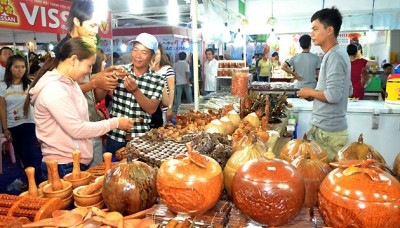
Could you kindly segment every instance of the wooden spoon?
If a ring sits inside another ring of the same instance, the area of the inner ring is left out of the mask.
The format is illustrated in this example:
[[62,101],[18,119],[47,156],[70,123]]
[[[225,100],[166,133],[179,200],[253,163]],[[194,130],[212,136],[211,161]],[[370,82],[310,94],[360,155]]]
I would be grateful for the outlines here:
[[112,153],[108,152],[107,152],[103,154],[103,157],[105,165],[105,175],[107,174],[108,170],[112,169],[111,168]]
[[66,213],[63,215],[55,218],[51,218],[40,220],[39,221],[28,224],[23,225],[22,227],[72,227],[77,225],[81,223],[83,218],[82,215],[78,214],[70,213]]
[[50,174],[48,174],[52,176],[52,187],[53,191],[58,191],[63,189],[63,187],[58,171],[58,162],[55,160],[51,160],[50,162],[49,160]]
[[81,154],[80,150],[75,149],[72,154],[73,158],[73,165],[72,176],[72,180],[76,180],[81,178],[80,161],[80,154]]
[[35,172],[35,168],[31,167],[27,167],[25,170],[26,175],[28,180],[28,195],[37,197],[38,195],[39,197],[39,192],[36,184],[34,176]]

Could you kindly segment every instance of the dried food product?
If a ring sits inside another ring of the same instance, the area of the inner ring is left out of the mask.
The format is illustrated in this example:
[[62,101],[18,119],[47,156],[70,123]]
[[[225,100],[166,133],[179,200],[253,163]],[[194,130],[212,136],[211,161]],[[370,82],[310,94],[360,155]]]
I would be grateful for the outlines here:
[[242,97],[242,98],[247,94],[248,88],[248,77],[246,73],[238,71],[235,70],[233,74],[232,83],[231,94],[234,96]]

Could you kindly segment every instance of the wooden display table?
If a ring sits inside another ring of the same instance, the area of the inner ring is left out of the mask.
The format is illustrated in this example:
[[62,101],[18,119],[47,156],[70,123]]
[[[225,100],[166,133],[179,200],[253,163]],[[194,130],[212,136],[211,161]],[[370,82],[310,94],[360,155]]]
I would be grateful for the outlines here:
[[[202,215],[194,218],[190,218],[191,221],[195,223],[190,227],[223,227],[228,221],[229,212],[231,211],[231,203],[224,201],[218,201],[216,205],[213,208]],[[172,220],[177,220],[182,221],[186,219],[169,210],[165,204],[157,204],[154,209],[146,214],[146,217],[151,219],[157,223],[162,225],[164,227]]]
[[[321,228],[326,226],[319,212],[319,208],[314,208],[311,210],[308,208],[303,208],[299,213],[295,218],[295,219],[291,221],[287,224],[279,227],[302,228]],[[257,227],[257,224],[253,223],[235,207],[232,207],[229,218],[229,221],[226,227],[231,228]]]

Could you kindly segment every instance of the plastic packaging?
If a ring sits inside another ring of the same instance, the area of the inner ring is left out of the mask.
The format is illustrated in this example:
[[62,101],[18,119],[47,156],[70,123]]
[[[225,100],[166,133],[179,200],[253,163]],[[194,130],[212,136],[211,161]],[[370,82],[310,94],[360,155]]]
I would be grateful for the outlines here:
[[398,65],[397,66],[394,70],[394,71],[396,74],[400,74],[400,64]]
[[247,94],[248,86],[248,76],[245,72],[238,70],[234,70],[233,72],[232,85],[231,94],[234,96],[238,96],[242,98]]

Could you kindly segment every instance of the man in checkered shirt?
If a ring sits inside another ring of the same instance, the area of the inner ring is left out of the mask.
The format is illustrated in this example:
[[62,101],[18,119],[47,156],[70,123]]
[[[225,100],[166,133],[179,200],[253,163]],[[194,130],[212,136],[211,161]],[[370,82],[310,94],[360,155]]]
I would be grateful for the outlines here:
[[[158,46],[158,41],[154,36],[147,33],[140,33],[133,43],[133,48],[131,54],[133,63],[124,67],[132,74],[122,79],[118,79],[118,84],[113,93],[111,110],[110,114],[114,117],[119,116],[123,116],[135,119],[134,126],[131,131],[132,136],[137,136],[145,133],[150,130],[149,124],[151,120],[151,116],[156,110],[159,105],[162,96],[162,92],[165,84],[165,78],[157,74],[149,68],[150,61],[154,59]],[[124,138],[128,132],[120,130],[113,130],[108,135],[106,150],[114,154],[119,149],[125,146],[128,141]],[[143,118],[142,122],[135,122],[139,118]]]

